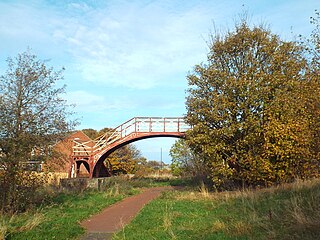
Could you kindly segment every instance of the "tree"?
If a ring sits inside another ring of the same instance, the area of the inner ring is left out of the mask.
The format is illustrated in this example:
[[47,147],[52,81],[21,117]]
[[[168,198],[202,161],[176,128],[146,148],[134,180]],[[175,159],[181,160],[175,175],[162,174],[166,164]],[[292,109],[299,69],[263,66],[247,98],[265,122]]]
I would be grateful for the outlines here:
[[106,160],[109,161],[112,167],[113,174],[117,174],[121,173],[126,174],[130,174],[134,173],[137,169],[138,162],[141,160],[141,154],[139,150],[133,145],[126,145],[117,150],[111,154],[110,155]]
[[45,160],[50,152],[48,148],[58,140],[63,138],[74,126],[76,122],[68,120],[70,113],[66,101],[61,98],[61,94],[65,93],[65,86],[61,87],[56,86],[57,82],[63,79],[62,73],[63,69],[56,71],[46,66],[45,62],[38,60],[36,56],[27,51],[14,58],[8,58],[8,69],[4,75],[0,76],[0,167],[4,172],[1,178],[2,209],[6,208],[11,210],[16,211],[20,201],[19,196],[24,198],[22,188],[23,182],[21,169],[22,163],[34,160]]
[[172,159],[171,169],[173,174],[176,175],[188,175],[201,177],[206,174],[205,173],[205,168],[201,160],[202,159],[198,159],[196,154],[194,154],[184,139],[178,139],[172,146],[170,150],[170,155]]
[[98,137],[99,136],[97,131],[95,129],[87,128],[89,129],[84,129],[81,131],[89,137],[89,138],[93,140],[94,139]]
[[308,87],[308,93],[309,99],[307,109],[311,119],[310,124],[313,128],[312,135],[313,140],[311,144],[311,152],[314,157],[314,161],[317,162],[318,160],[318,165],[317,169],[320,168],[319,158],[320,160],[320,109],[319,105],[320,99],[320,66],[320,12],[317,10],[315,10],[315,16],[311,17],[311,22],[314,26],[314,30],[313,30],[309,39],[309,43],[306,48],[307,54],[311,59],[309,64],[311,67],[307,73],[311,83]]
[[319,92],[309,90],[313,88],[319,89],[319,78],[315,79],[308,74],[309,65],[304,53],[304,47],[294,42],[282,41],[279,36],[273,34],[262,26],[249,27],[246,21],[242,21],[235,26],[235,30],[227,32],[224,36],[217,34],[211,38],[209,55],[205,64],[196,65],[193,72],[188,75],[189,93],[186,104],[188,109],[186,121],[194,128],[187,133],[187,143],[204,161],[211,174],[213,181],[217,184],[221,184],[227,180],[250,184],[270,184],[274,182],[281,182],[290,181],[296,177],[310,177],[316,175],[319,158],[311,149],[315,133],[313,116],[310,109],[319,112]]
[[151,161],[148,161],[146,165],[154,170],[160,170],[162,168],[163,164],[162,162],[154,160],[149,160]]
[[[315,10],[315,16],[311,17],[310,19],[310,23],[314,25],[315,28],[314,29],[311,34],[311,36],[308,40],[307,48],[306,48],[312,56],[312,64],[316,66],[314,67],[319,70],[320,66],[320,12],[317,10]],[[319,76],[319,72],[317,72],[318,74]]]

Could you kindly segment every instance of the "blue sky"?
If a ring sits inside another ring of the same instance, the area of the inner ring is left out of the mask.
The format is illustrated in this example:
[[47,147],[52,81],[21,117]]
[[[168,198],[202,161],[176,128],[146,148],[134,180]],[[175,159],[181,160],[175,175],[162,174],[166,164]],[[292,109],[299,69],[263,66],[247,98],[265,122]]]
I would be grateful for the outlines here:
[[[5,58],[14,56],[30,47],[40,59],[50,59],[49,64],[57,69],[66,68],[64,73],[67,90],[66,98],[68,102],[76,104],[75,110],[82,124],[77,129],[89,128],[98,129],[106,127],[115,127],[135,116],[151,116],[168,117],[183,116],[185,112],[185,91],[187,87],[186,75],[190,72],[195,64],[205,61],[208,50],[206,41],[214,26],[223,31],[232,27],[235,20],[241,12],[248,11],[252,23],[258,24],[262,22],[269,25],[273,33],[279,34],[283,39],[290,39],[299,34],[308,35],[312,29],[309,19],[319,7],[319,0],[231,0],[227,1],[207,0],[164,0],[160,1],[110,0],[65,1],[45,0],[14,1],[0,0],[0,74],[6,70]],[[159,160],[161,147],[164,161],[170,162],[169,149],[175,140],[167,138],[139,141],[135,144],[149,160]]]

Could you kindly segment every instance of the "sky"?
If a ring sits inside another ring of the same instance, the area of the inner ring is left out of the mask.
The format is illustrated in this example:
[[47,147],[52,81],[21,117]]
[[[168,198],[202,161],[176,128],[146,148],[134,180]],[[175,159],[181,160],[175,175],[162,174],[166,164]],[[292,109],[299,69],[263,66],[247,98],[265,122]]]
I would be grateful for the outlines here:
[[[105,127],[114,128],[135,116],[150,117],[177,117],[186,115],[185,99],[188,86],[186,78],[196,64],[206,61],[209,36],[216,29],[222,32],[232,28],[243,11],[248,13],[249,21],[253,24],[267,23],[273,33],[280,35],[282,39],[292,40],[298,34],[308,36],[313,29],[309,21],[315,10],[320,8],[319,0],[179,0],[88,0],[84,1],[68,0],[27,0],[0,0],[0,75],[6,71],[6,59],[25,51],[29,48],[42,60],[50,60],[46,64],[58,70],[65,67],[64,82],[67,86],[65,97],[70,104],[75,104],[76,117],[81,121],[77,129],[91,128],[99,130]],[[135,145],[148,160],[160,160],[161,153],[163,162],[170,163],[169,150],[176,139],[168,138],[156,138],[136,142]]]

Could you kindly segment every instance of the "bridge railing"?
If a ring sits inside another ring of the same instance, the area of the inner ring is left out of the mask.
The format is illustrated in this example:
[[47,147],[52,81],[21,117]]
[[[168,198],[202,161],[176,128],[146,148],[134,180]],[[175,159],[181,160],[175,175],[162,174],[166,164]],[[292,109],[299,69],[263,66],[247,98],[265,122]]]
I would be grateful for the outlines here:
[[162,118],[158,117],[156,118],[135,118],[135,127],[136,127],[135,131],[138,132],[157,132],[161,133],[168,132],[184,132],[188,129],[189,129],[188,125],[186,125],[183,118],[172,118],[174,117],[166,118]]
[[94,140],[88,142],[82,143],[75,141],[73,149],[73,153],[76,157],[78,155],[84,156],[93,154],[103,149],[107,146],[117,141],[134,133],[169,133],[184,132],[190,128],[184,121],[184,118],[180,117],[169,117],[165,118],[159,117],[135,117],[122,124],[109,132],[107,132]]

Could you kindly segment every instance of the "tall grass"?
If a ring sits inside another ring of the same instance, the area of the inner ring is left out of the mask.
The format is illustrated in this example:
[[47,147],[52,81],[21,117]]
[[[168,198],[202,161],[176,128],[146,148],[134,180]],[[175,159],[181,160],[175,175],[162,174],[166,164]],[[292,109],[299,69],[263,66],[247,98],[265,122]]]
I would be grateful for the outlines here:
[[136,219],[122,231],[115,235],[114,239],[122,239],[124,233],[127,239],[307,239],[320,239],[320,180],[304,181],[298,180],[292,184],[286,184],[279,186],[263,189],[244,189],[240,191],[219,192],[211,193],[202,183],[197,190],[177,191],[164,193],[162,197],[152,202],[143,209]]
[[176,239],[176,236],[173,231],[173,225],[174,215],[173,211],[172,206],[171,204],[167,202],[166,205],[165,211],[163,217],[163,226],[164,230],[168,233],[171,239],[174,240]]
[[208,198],[209,196],[209,191],[207,187],[202,180],[200,183],[199,190],[199,191],[203,198]]
[[13,221],[14,221],[15,215],[13,215],[9,217],[2,215],[0,215],[0,240],[4,240],[9,234],[11,230],[11,226]]

